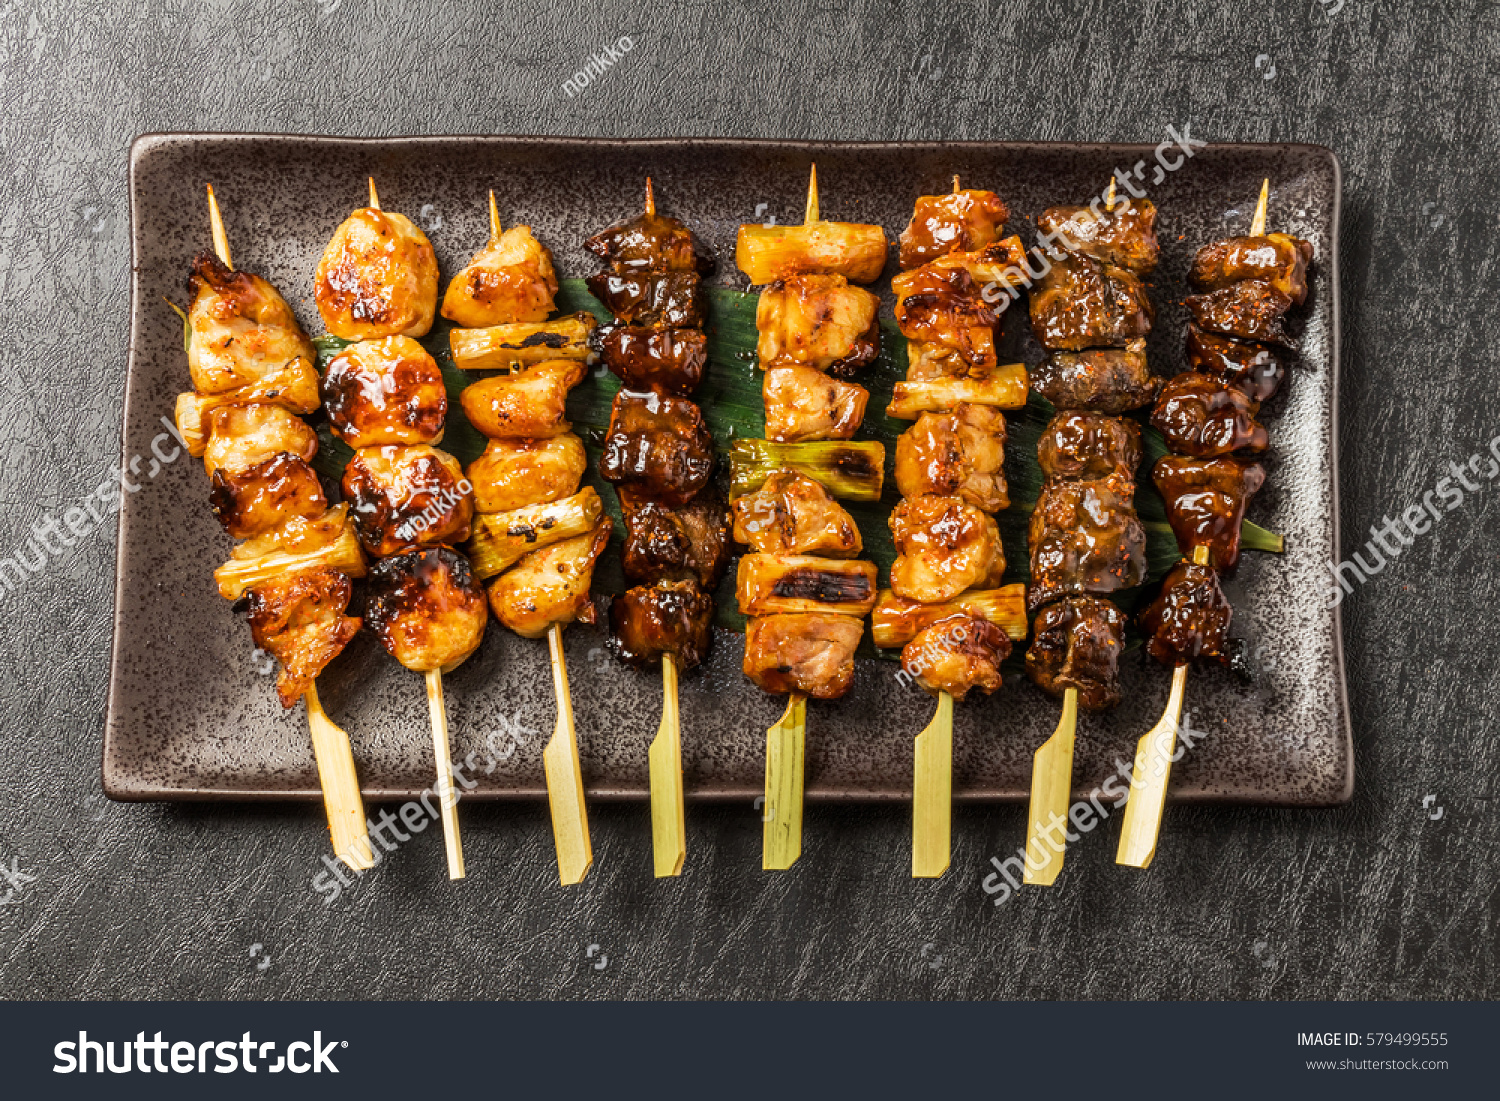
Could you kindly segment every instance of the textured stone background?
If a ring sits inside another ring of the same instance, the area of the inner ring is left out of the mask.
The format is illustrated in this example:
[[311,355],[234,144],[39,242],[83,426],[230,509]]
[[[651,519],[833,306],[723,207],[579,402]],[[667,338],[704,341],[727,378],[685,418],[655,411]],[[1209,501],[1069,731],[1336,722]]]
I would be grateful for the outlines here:
[[[1357,799],[1343,810],[1175,809],[1148,875],[1115,868],[1110,842],[1077,846],[1061,885],[992,908],[978,886],[990,856],[1013,848],[1023,829],[1023,807],[957,810],[953,871],[936,884],[907,877],[908,816],[902,809],[816,808],[808,829],[817,840],[791,875],[758,872],[759,822],[749,807],[692,809],[689,870],[678,882],[652,882],[641,807],[593,809],[597,869],[580,891],[557,889],[545,807],[467,806],[465,836],[482,837],[486,860],[457,888],[443,878],[440,839],[430,830],[329,907],[309,889],[323,829],[315,807],[120,806],[103,801],[98,782],[113,568],[112,531],[98,531],[19,593],[1,594],[0,649],[9,672],[0,703],[0,995],[15,997],[1478,997],[1500,994],[1496,879],[1500,856],[1494,567],[1500,512],[1485,490],[1346,602],[1345,634],[1357,746]],[[115,462],[128,307],[127,143],[140,131],[291,131],[375,135],[482,132],[627,136],[707,135],[839,139],[1160,140],[1171,123],[1213,140],[1311,141],[1333,146],[1345,165],[1343,483],[1345,551],[1500,431],[1493,381],[1497,135],[1500,14],[1494,4],[1281,0],[1255,5],[1067,3],[836,5],[558,3],[527,5],[308,0],[245,10],[214,0],[101,5],[66,2],[0,6],[0,300],[0,417],[6,445],[0,488],[0,553],[98,484]],[[580,96],[560,86],[593,52],[627,34],[636,47]]]

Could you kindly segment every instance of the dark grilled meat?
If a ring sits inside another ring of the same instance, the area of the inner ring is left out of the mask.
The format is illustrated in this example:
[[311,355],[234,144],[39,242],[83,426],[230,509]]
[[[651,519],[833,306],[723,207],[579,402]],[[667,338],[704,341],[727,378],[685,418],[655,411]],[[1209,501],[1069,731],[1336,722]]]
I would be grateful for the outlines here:
[[655,584],[635,587],[614,598],[610,606],[611,650],[623,661],[638,668],[653,668],[659,665],[662,654],[673,654],[680,673],[690,670],[700,663],[712,640],[713,601],[692,580],[660,581]]
[[1157,209],[1148,199],[1121,199],[1108,212],[1096,206],[1057,206],[1044,211],[1037,223],[1039,232],[1056,235],[1056,243],[1063,251],[1085,254],[1104,263],[1144,276],[1155,269],[1160,249],[1154,231]]
[[1248,502],[1265,482],[1265,471],[1259,464],[1241,462],[1225,457],[1203,459],[1168,454],[1157,461],[1152,471],[1152,478],[1164,500],[1168,516],[1182,554],[1189,558],[1197,545],[1209,546],[1212,567],[1222,571],[1232,570],[1238,562],[1241,527]]
[[1096,480],[1118,475],[1131,482],[1141,457],[1139,430],[1132,420],[1089,412],[1059,412],[1045,427],[1038,440],[1038,458],[1044,477],[1050,479]]
[[1259,454],[1269,446],[1267,430],[1254,418],[1259,406],[1239,390],[1230,388],[1215,378],[1191,370],[1175,377],[1163,387],[1150,421],[1163,435],[1169,448],[1176,453],[1202,457],[1236,454]]
[[722,576],[729,557],[729,510],[717,490],[710,484],[683,505],[671,506],[622,486],[619,495],[626,532],[622,556],[624,572],[632,580],[645,582],[695,580],[705,589],[712,590]]
[[611,371],[622,380],[625,389],[636,391],[651,391],[683,397],[691,396],[700,383],[707,360],[705,334],[697,329],[655,329],[622,325],[612,325],[593,330],[591,342]]
[[713,256],[698,247],[692,232],[678,220],[659,214],[645,214],[607,228],[585,242],[585,247],[618,272],[695,272],[701,275],[711,274],[715,266]]
[[958,403],[950,413],[921,413],[915,424],[896,441],[895,476],[901,495],[911,498],[925,494],[955,496],[985,512],[994,513],[1009,507],[1008,488],[1003,468],[1006,424],[1003,412],[992,407]]
[[1217,575],[1212,567],[1181,561],[1169,572],[1157,597],[1140,617],[1141,628],[1150,636],[1146,649],[1155,660],[1170,666],[1200,660],[1229,661],[1226,646],[1233,608],[1222,592]]
[[1039,343],[1048,351],[1077,351],[1098,347],[1122,347],[1150,333],[1153,311],[1139,278],[1131,272],[1079,254],[1065,254],[1061,259],[1051,260],[1046,274],[1038,281],[1029,298],[1033,331]]
[[817,699],[839,698],[848,691],[854,676],[854,653],[863,634],[863,620],[854,616],[825,613],[768,615],[749,620],[746,625],[743,673],[767,693],[776,694],[799,692]]
[[818,482],[792,471],[777,471],[769,476],[759,489],[736,499],[732,505],[735,541],[767,554],[819,555],[834,558],[856,557],[862,550],[861,534],[849,513]]
[[1103,710],[1116,706],[1121,698],[1118,676],[1118,661],[1124,645],[1125,617],[1110,601],[1087,596],[1074,596],[1050,604],[1034,619],[1033,640],[1025,659],[1026,669],[1033,682],[1054,696],[1061,697],[1068,688],[1078,689],[1080,705],[1089,710]]
[[439,669],[447,672],[467,658],[481,643],[488,616],[484,591],[471,572],[467,558],[445,546],[407,552],[382,559],[370,567],[365,618],[389,653],[407,668],[421,672]]
[[352,448],[400,444],[437,443],[442,438],[448,398],[437,362],[412,338],[401,336],[356,343],[344,349],[329,363],[322,381],[321,394],[333,432]]
[[1009,214],[1006,204],[993,191],[969,189],[948,194],[920,196],[916,201],[911,221],[900,236],[899,262],[902,270],[913,270],[948,253],[978,251],[999,238]]
[[643,273],[602,271],[589,276],[585,282],[589,289],[622,324],[652,328],[701,328],[704,322],[705,298],[698,275],[693,272],[676,271],[659,273]]
[[1104,595],[1141,584],[1146,574],[1145,531],[1133,508],[1133,481],[1120,475],[1103,480],[1091,481],[1054,480],[1046,482],[1030,519],[1029,540],[1032,567],[1027,602],[1031,611],[1062,596],[1087,593]]
[[255,645],[273,656],[281,665],[277,681],[277,693],[283,708],[290,708],[308,689],[325,666],[349,643],[359,629],[362,620],[344,615],[353,592],[348,576],[330,567],[278,575],[248,592],[249,620]]
[[1211,292],[1245,280],[1265,282],[1299,306],[1306,298],[1306,271],[1314,251],[1311,243],[1285,234],[1273,233],[1257,237],[1236,237],[1217,241],[1200,249],[1196,255],[1191,275],[1193,282]]
[[1123,348],[1096,349],[1079,352],[1055,352],[1030,373],[1030,386],[1060,409],[1086,409],[1108,414],[1118,414],[1149,405],[1155,398],[1160,382],[1152,376],[1147,364],[1145,340],[1134,340]]
[[382,558],[410,548],[460,543],[468,538],[474,509],[472,489],[455,457],[424,444],[407,447],[393,446],[361,449],[347,465],[342,482],[343,495],[352,505],[352,517],[361,543],[370,555]]
[[713,468],[713,440],[696,405],[684,399],[650,393],[620,391],[614,399],[609,428],[600,462],[600,474],[615,485],[640,491],[669,504],[684,504],[705,486]]
[[211,478],[210,506],[216,518],[232,537],[246,539],[259,535],[295,516],[307,518],[318,517],[328,508],[328,502],[315,471],[301,457],[282,452],[237,471],[222,467],[215,470]]
[[1269,283],[1256,280],[1246,280],[1203,294],[1188,296],[1184,301],[1198,327],[1204,330],[1244,339],[1278,344],[1295,348],[1295,343],[1282,329],[1282,318],[1292,303],[1292,299]]
[[1000,665],[1010,654],[1012,645],[1006,633],[988,620],[975,616],[960,614],[943,619],[923,629],[902,651],[902,667],[924,690],[933,695],[946,690],[956,702],[963,700],[969,691],[976,688],[988,696],[1002,685]]
[[1255,403],[1265,402],[1277,391],[1283,379],[1285,370],[1280,353],[1273,347],[1201,330],[1189,325],[1187,352],[1189,366],[1194,370],[1219,380],[1225,385],[1238,390]]

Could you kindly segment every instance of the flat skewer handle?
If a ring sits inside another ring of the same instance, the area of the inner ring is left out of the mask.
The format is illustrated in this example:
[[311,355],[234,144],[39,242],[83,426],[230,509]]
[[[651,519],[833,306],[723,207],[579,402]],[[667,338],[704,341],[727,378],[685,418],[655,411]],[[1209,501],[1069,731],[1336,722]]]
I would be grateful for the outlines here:
[[557,708],[557,719],[553,735],[544,750],[543,757],[559,872],[560,882],[565,885],[576,884],[584,879],[593,863],[579,753],[562,641],[562,624],[553,624],[547,633]]
[[681,741],[676,660],[672,654],[662,654],[663,712],[659,730],[649,749],[650,789],[654,873],[658,878],[680,875],[685,859],[685,814],[681,754]]
[[952,764],[953,730],[953,698],[947,691],[939,693],[937,709],[932,721],[915,739],[914,760],[912,876],[916,878],[936,878],[942,876],[950,864],[951,854]]
[[308,723],[333,846],[337,856],[352,869],[362,871],[374,866],[359,784],[350,742],[346,732],[332,722],[323,709],[314,683],[304,695]]
[[447,864],[450,880],[463,879],[466,873],[456,809],[458,796],[454,784],[452,757],[440,669],[425,672],[427,695],[437,775],[437,791],[443,828]]
[[1075,687],[1065,690],[1062,713],[1054,734],[1035,751],[1028,817],[1028,835],[1023,882],[1034,885],[1052,885],[1062,870],[1065,858],[1066,826],[1071,793],[1079,692]]
[[766,765],[763,819],[763,870],[787,870],[800,858],[803,808],[806,713],[806,698],[799,693],[791,693],[784,716],[767,731]]

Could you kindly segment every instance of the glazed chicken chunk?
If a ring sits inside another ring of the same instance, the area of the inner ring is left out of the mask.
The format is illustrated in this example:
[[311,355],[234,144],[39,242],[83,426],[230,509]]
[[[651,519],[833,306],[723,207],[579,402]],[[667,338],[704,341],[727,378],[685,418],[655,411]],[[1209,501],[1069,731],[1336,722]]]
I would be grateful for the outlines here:
[[1175,377],[1162,388],[1150,422],[1161,432],[1172,452],[1203,458],[1232,454],[1252,455],[1265,451],[1269,445],[1269,433],[1255,418],[1259,406],[1240,390],[1231,388],[1215,378],[1191,370]]
[[621,380],[625,389],[636,391],[651,391],[683,397],[691,396],[701,381],[707,361],[707,343],[705,333],[696,329],[657,329],[620,325],[613,325],[594,330],[592,342],[610,370]]
[[1097,480],[1116,475],[1131,483],[1141,458],[1140,431],[1132,420],[1094,413],[1072,411],[1056,414],[1042,431],[1038,444],[1038,460],[1044,477],[1050,479]]
[[949,413],[921,413],[915,423],[897,440],[895,464],[896,484],[904,497],[916,497],[926,494],[956,497],[989,514],[1009,507],[1008,488],[1003,468],[1006,427],[1004,413],[992,407],[959,403]]
[[327,332],[346,340],[365,340],[400,335],[420,337],[429,333],[436,309],[438,269],[433,249],[423,231],[402,215],[366,207],[356,211],[337,228],[318,265],[315,278],[315,299]]
[[449,283],[441,305],[442,316],[465,328],[482,328],[511,323],[545,321],[553,311],[558,285],[549,251],[536,240],[529,226],[517,225],[492,238]]
[[638,668],[654,668],[660,665],[662,654],[672,654],[681,673],[699,665],[712,639],[713,601],[692,580],[659,582],[629,589],[610,603],[611,650],[623,661]]
[[947,194],[921,196],[916,201],[911,221],[900,236],[899,262],[902,270],[912,270],[951,252],[968,252],[980,250],[999,238],[1009,214],[1006,204],[993,191],[968,189]]
[[1189,558],[1199,544],[1209,547],[1211,566],[1222,571],[1234,570],[1239,557],[1241,528],[1248,503],[1265,482],[1265,470],[1259,464],[1242,462],[1226,457],[1204,459],[1167,454],[1157,461],[1151,475],[1165,503],[1168,516],[1182,554]]
[[228,533],[236,538],[249,539],[269,531],[295,516],[310,518],[321,516],[328,507],[328,501],[315,471],[300,457],[283,451],[234,471],[220,466],[211,476],[210,509]]
[[815,555],[833,558],[853,558],[862,552],[861,534],[852,517],[818,482],[792,471],[779,471],[770,475],[758,490],[738,498],[733,502],[734,540],[762,553],[774,555]]
[[843,275],[809,274],[790,277],[768,285],[759,298],[756,317],[758,363],[764,369],[779,367],[810,367],[840,377],[848,377],[878,355],[879,329],[876,317],[879,301],[871,292],[850,284]]
[[279,405],[255,403],[244,405],[228,405],[215,408],[207,418],[208,437],[204,453],[205,470],[210,478],[221,469],[230,474],[241,472],[280,453],[284,453],[309,462],[319,450],[316,432],[303,420]]
[[763,396],[766,413],[766,438],[782,443],[851,438],[860,427],[870,394],[863,386],[833,377],[810,367],[778,367],[765,371],[763,383]]
[[995,519],[972,505],[953,497],[928,494],[903,499],[892,512],[890,523],[898,556],[890,569],[891,590],[907,599],[932,603],[951,600],[966,589],[998,585],[1005,571],[1005,559]]
[[283,708],[290,708],[312,685],[317,676],[357,633],[362,620],[344,615],[352,594],[352,584],[345,574],[332,568],[281,574],[249,591],[249,620],[255,645],[273,656],[281,665],[277,681],[277,693]]
[[410,548],[460,543],[469,537],[474,508],[471,487],[456,459],[444,451],[425,445],[361,448],[347,465],[342,482],[343,497],[351,503],[354,522],[362,545],[371,556],[385,557]]
[[211,253],[197,255],[188,281],[190,341],[187,354],[193,386],[200,396],[234,395],[237,400],[273,400],[301,414],[317,409],[316,352],[284,299],[267,281],[249,273],[232,271]]
[[1159,255],[1159,246],[1154,232],[1157,210],[1149,200],[1121,198],[1110,211],[1103,210],[1098,206],[1058,206],[1046,210],[1038,220],[1038,232],[1054,235],[1060,249],[1089,256],[1104,263],[1142,275],[1154,271]]
[[1088,593],[1104,595],[1141,584],[1146,574],[1145,529],[1133,509],[1134,482],[1118,475],[1097,481],[1052,480],[1045,482],[1028,526],[1032,569],[1027,601],[1032,611],[1064,595]]
[[623,486],[618,492],[626,533],[622,555],[623,570],[629,579],[648,582],[694,580],[705,589],[712,589],[722,576],[729,559],[729,513],[723,499],[711,484],[681,506],[672,506]]
[[[933,264],[894,277],[891,286],[896,296],[895,316],[902,334],[914,341],[937,345],[952,352],[952,362],[948,366],[959,376],[982,377],[996,365],[995,332],[1000,316],[996,306],[984,298],[981,286],[964,266]],[[924,377],[932,373],[925,370],[907,377]]]
[[549,360],[509,373],[485,378],[465,388],[460,396],[461,407],[474,428],[490,438],[537,438],[561,435],[571,430],[566,417],[566,404],[569,391],[585,377],[587,368],[577,360]]
[[1211,292],[1241,281],[1254,280],[1266,283],[1298,305],[1304,302],[1307,290],[1306,271],[1314,251],[1312,243],[1284,234],[1272,233],[1257,237],[1236,237],[1217,241],[1200,249],[1196,255],[1191,275],[1193,282]]
[[1080,706],[1092,711],[1114,708],[1121,700],[1118,672],[1119,657],[1124,647],[1125,617],[1110,601],[1089,596],[1073,596],[1050,604],[1034,619],[1033,641],[1025,657],[1026,670],[1033,682],[1054,696],[1061,697],[1069,687],[1078,690]]
[[488,620],[483,588],[472,575],[466,557],[444,546],[406,552],[383,559],[369,568],[366,619],[387,651],[406,668],[420,672],[435,670],[451,671],[479,647]]
[[409,337],[399,336],[354,343],[338,353],[326,367],[322,385],[323,401],[333,432],[352,448],[400,444],[437,443],[442,439],[447,408],[446,392],[439,366],[420,344]]
[[773,694],[796,692],[818,699],[838,698],[847,693],[854,676],[854,654],[863,633],[863,621],[853,616],[823,613],[769,615],[752,619],[746,623],[744,673],[765,692]]
[[609,428],[600,462],[600,475],[617,486],[639,490],[669,504],[683,504],[705,487],[714,463],[713,441],[698,407],[688,400],[651,393],[621,391],[614,397]]
[[946,690],[956,702],[963,700],[970,690],[977,689],[988,696],[1002,685],[1001,664],[1010,654],[1012,645],[1005,632],[984,618],[959,614],[943,619],[924,628],[903,648],[902,667],[925,691],[935,696]]
[[1080,254],[1068,254],[1051,262],[1045,275],[1038,281],[1029,298],[1033,332],[1038,342],[1048,351],[1079,351],[1093,347],[1122,347],[1149,334],[1154,313],[1139,278],[1131,272]]
[[829,612],[862,617],[873,609],[877,596],[877,570],[874,563],[856,559],[835,560],[811,556],[750,553],[740,559],[736,581],[739,610],[748,617],[784,613],[808,613]]
[[561,500],[576,493],[587,464],[587,456],[581,439],[571,432],[539,439],[511,438],[491,438],[483,453],[468,467],[467,476],[472,485],[476,511],[482,513],[506,512],[529,505]]
[[1140,617],[1141,628],[1148,634],[1147,652],[1156,660],[1170,666],[1200,660],[1228,663],[1228,632],[1232,618],[1232,607],[1222,592],[1217,573],[1211,567],[1180,561],[1168,574],[1157,597]]
[[1095,349],[1078,352],[1054,352],[1030,374],[1032,388],[1060,409],[1085,409],[1107,414],[1117,414],[1150,405],[1160,385],[1147,366],[1145,339],[1136,339],[1122,348]]
[[501,623],[525,638],[541,638],[553,623],[565,624],[580,619],[591,624],[594,620],[594,610],[588,596],[595,564],[609,542],[612,526],[610,518],[604,515],[592,532],[551,544],[529,554],[495,580],[489,587],[490,606]]

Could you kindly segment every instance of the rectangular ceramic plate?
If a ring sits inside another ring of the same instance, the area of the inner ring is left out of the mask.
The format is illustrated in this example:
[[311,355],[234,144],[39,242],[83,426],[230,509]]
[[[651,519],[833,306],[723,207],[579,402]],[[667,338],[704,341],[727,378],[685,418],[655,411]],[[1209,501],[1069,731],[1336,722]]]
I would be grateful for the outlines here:
[[[174,135],[141,137],[130,153],[134,280],[122,456],[149,473],[152,443],[188,381],[180,321],[162,299],[182,302],[190,258],[209,247],[203,183],[212,181],[223,203],[236,265],[263,275],[282,291],[311,335],[322,332],[311,296],[313,269],[332,231],[365,197],[365,176],[377,178],[383,203],[426,226],[446,279],[487,237],[486,189],[495,188],[505,223],[527,222],[552,250],[561,275],[583,277],[598,266],[581,244],[594,231],[637,212],[648,173],[664,210],[684,220],[719,257],[718,282],[733,283],[735,230],[742,221],[801,221],[809,160],[818,164],[824,218],[880,223],[894,241],[919,194],[948,191],[951,176],[1000,192],[1012,209],[1010,229],[1028,239],[1043,208],[1096,197],[1114,169],[1156,164],[1154,146],[1045,144],[815,144],[748,141],[623,141],[481,137],[356,140],[287,136]],[[1328,562],[1336,557],[1337,263],[1340,169],[1330,150],[1306,145],[1209,145],[1146,191],[1160,209],[1161,266],[1151,282],[1157,318],[1149,352],[1157,375],[1183,370],[1185,275],[1196,247],[1244,231],[1263,177],[1272,180],[1271,225],[1315,244],[1309,301],[1300,314],[1302,360],[1265,416],[1273,438],[1267,486],[1253,502],[1250,519],[1287,537],[1285,555],[1247,554],[1230,586],[1237,632],[1258,656],[1253,686],[1226,670],[1195,671],[1188,680],[1187,713],[1205,738],[1172,772],[1174,799],[1316,805],[1345,801],[1352,791],[1352,755],[1337,609],[1327,608]],[[104,789],[122,799],[314,799],[319,793],[303,712],[278,707],[267,659],[256,659],[246,625],[215,592],[210,575],[231,545],[209,513],[203,469],[185,454],[127,493],[120,519],[113,652],[104,753]],[[492,623],[480,652],[444,681],[457,755],[495,745],[510,755],[482,777],[473,797],[542,797],[541,745],[555,718],[545,643],[520,639]],[[909,799],[913,737],[931,718],[932,700],[896,679],[894,662],[867,659],[846,699],[810,705],[805,794],[814,799]],[[433,781],[423,684],[363,632],[318,681],[325,707],[349,731],[367,797],[408,799]],[[764,732],[784,707],[741,676],[742,636],[719,631],[710,661],[682,681],[684,781],[690,796],[751,799],[762,791]],[[578,625],[565,633],[585,781],[593,797],[645,798],[648,748],[660,718],[660,677],[627,670],[605,654],[602,634]],[[996,694],[957,707],[953,788],[957,799],[1025,799],[1033,752],[1055,726],[1059,704],[1016,675]],[[1136,649],[1123,659],[1125,702],[1113,713],[1082,716],[1075,764],[1078,788],[1094,789],[1159,717],[1170,676]],[[1007,318],[1002,356],[1040,362],[1022,309]],[[876,287],[888,303],[891,266]]]

